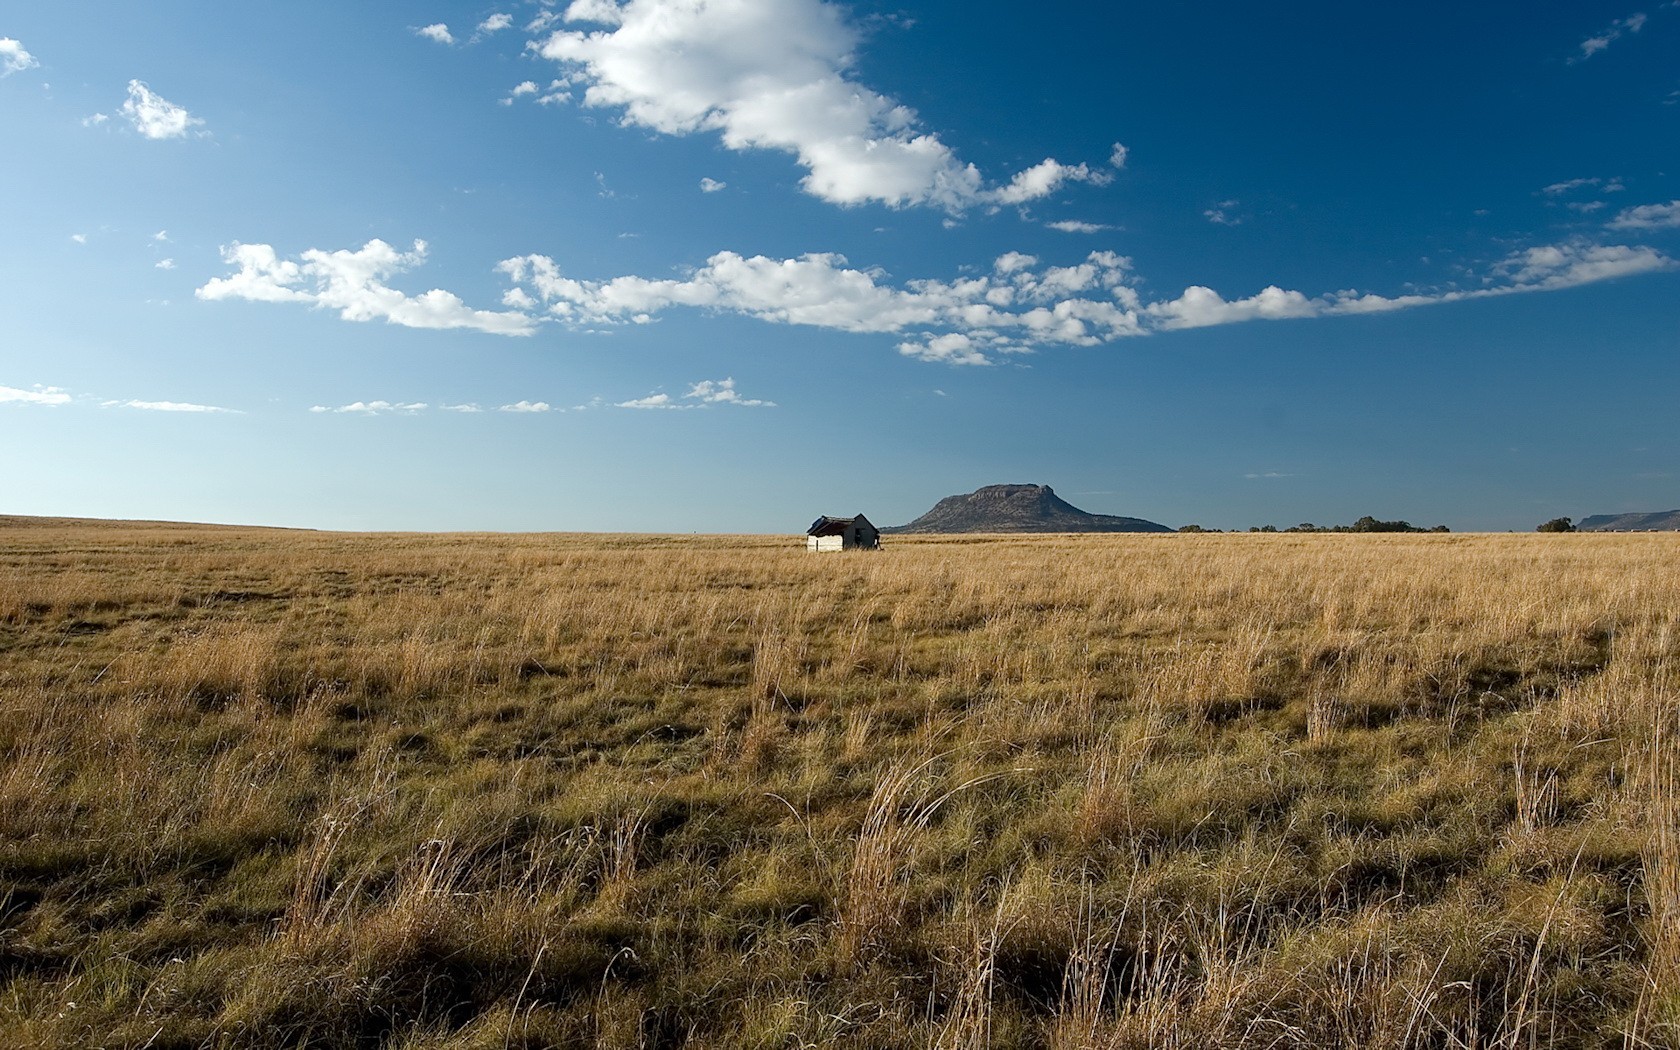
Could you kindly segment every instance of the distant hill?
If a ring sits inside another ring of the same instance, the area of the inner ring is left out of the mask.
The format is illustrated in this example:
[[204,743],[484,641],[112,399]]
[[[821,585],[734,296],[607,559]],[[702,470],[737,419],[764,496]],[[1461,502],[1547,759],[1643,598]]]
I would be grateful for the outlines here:
[[906,525],[881,529],[883,533],[895,534],[968,533],[1076,533],[1139,532],[1164,533],[1175,531],[1165,526],[1144,519],[1088,513],[1057,497],[1048,485],[1007,484],[982,487],[972,493],[949,496],[939,501],[930,511]]
[[1594,515],[1577,522],[1577,529],[1581,531],[1609,531],[1618,532],[1641,531],[1680,531],[1680,509],[1663,512],[1630,513],[1617,515]]

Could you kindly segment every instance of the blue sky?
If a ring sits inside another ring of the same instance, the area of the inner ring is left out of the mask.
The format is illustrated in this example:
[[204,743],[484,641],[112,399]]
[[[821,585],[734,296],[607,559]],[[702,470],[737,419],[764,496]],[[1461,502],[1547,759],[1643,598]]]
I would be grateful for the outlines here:
[[880,524],[906,522],[945,495],[999,482],[1045,482],[1086,510],[1224,527],[1391,516],[1463,530],[1527,529],[1552,516],[1680,507],[1680,3],[1156,4],[675,0],[349,5],[308,2],[92,4],[66,0],[0,12],[0,512],[203,520],[356,529],[546,529],[797,532],[816,514],[865,512]]

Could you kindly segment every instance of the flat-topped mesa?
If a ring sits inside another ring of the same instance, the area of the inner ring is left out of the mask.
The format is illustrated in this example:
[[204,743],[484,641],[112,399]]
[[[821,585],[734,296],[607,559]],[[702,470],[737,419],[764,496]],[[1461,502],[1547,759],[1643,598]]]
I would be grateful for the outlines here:
[[1652,531],[1680,531],[1680,509],[1660,512],[1640,512],[1609,515],[1592,515],[1578,522],[1576,526],[1579,531],[1627,532]]
[[1057,497],[1050,486],[1034,484],[1000,484],[982,487],[971,493],[949,496],[939,501],[930,511],[906,525],[881,530],[888,533],[1050,533],[1075,532],[1171,532],[1170,528],[1144,519],[1087,513]]

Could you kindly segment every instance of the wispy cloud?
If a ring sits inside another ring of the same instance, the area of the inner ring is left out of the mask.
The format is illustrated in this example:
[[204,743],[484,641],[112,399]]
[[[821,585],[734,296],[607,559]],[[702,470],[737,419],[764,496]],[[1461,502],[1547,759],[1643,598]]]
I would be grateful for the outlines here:
[[106,408],[126,408],[146,411],[212,414],[242,414],[241,410],[197,403],[167,400],[115,399],[100,398],[87,395],[75,395],[61,387],[36,385],[29,389],[0,386],[0,403],[5,403],[53,407],[73,404],[90,405],[94,404]]
[[1680,198],[1666,203],[1652,204],[1626,208],[1607,224],[1611,229],[1652,229],[1680,227]]
[[389,286],[386,279],[424,263],[427,247],[424,241],[415,241],[411,252],[401,252],[377,238],[356,251],[305,250],[297,260],[281,258],[270,244],[234,244],[221,250],[224,261],[239,268],[234,274],[210,280],[194,292],[199,299],[302,303],[317,308],[336,310],[347,321],[383,320],[390,324],[423,329],[468,329],[502,335],[519,336],[533,334],[538,323],[526,313],[472,309],[452,293],[437,288],[412,297]]
[[1599,53],[1626,34],[1637,34],[1649,19],[1645,13],[1639,12],[1614,21],[1605,30],[1582,41],[1579,46],[1579,52],[1568,60],[1570,64],[1582,62]]
[[703,177],[700,181],[699,186],[703,193],[713,193],[721,191],[727,187],[727,183],[723,181],[713,179],[709,177]]
[[505,13],[496,13],[491,15],[478,24],[476,32],[483,35],[492,34],[510,28],[513,22],[512,15]]
[[358,401],[343,406],[313,406],[308,410],[312,413],[323,414],[327,413],[372,415],[391,414],[416,414],[429,408],[430,404],[423,402],[413,402],[409,403],[380,400]]
[[106,400],[101,402],[102,407],[119,407],[147,411],[178,413],[242,414],[241,410],[209,405],[174,401],[127,400]]
[[18,40],[8,37],[0,37],[0,79],[40,65],[35,57],[28,52]]
[[1067,233],[1088,234],[1107,231],[1114,229],[1111,225],[1074,220],[1064,220],[1046,223],[1047,228]]
[[913,109],[857,80],[854,60],[861,38],[839,6],[815,0],[736,0],[727,4],[698,4],[688,0],[575,0],[559,19],[537,19],[531,30],[545,32],[560,22],[591,27],[557,29],[529,45],[532,51],[561,65],[567,78],[584,87],[583,105],[620,110],[623,123],[676,136],[717,131],[729,150],[771,150],[791,155],[807,173],[801,184],[807,193],[842,206],[876,201],[891,206],[932,205],[956,212],[977,205],[1014,204],[1041,198],[1070,181],[1103,182],[1108,176],[1083,164],[1065,165],[1049,158],[995,187],[919,121]]
[[165,270],[173,270],[177,267],[175,261],[171,258],[164,258],[154,264],[154,268]]
[[61,388],[48,386],[36,385],[28,389],[0,386],[0,404],[18,404],[42,406],[57,406],[68,404],[72,399],[70,394]]
[[1219,202],[1203,212],[1203,216],[1211,222],[1218,225],[1235,226],[1240,225],[1244,220],[1233,210],[1240,206],[1240,201],[1233,199]]
[[513,413],[545,413],[555,410],[548,402],[522,400],[514,403],[499,406],[498,411]]

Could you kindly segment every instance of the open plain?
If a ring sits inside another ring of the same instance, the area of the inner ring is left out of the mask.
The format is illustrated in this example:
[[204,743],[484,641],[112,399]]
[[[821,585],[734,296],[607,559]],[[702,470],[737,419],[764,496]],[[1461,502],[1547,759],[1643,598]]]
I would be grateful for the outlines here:
[[0,530],[0,1045],[60,1047],[1041,1047],[1670,1047],[1680,1040],[1679,541],[1668,535],[1127,535],[891,540],[883,553],[807,555],[799,538],[570,535],[371,535],[12,519]]

